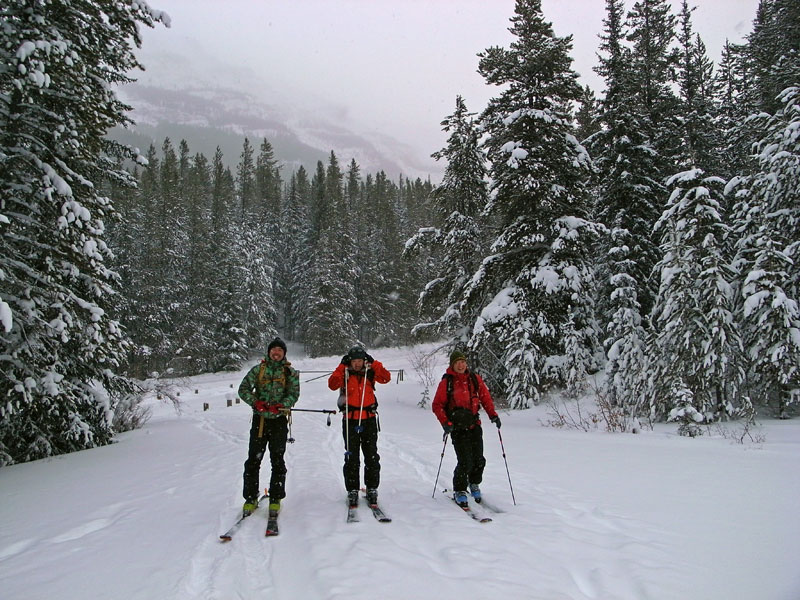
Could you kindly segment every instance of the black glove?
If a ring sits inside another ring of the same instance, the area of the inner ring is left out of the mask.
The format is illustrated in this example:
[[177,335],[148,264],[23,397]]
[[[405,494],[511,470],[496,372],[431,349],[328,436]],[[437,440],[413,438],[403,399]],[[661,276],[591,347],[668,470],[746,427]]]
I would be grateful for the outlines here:
[[498,429],[500,429],[501,425],[501,421],[498,415],[494,415],[496,416],[490,418],[490,421],[495,424]]
[[452,433],[453,429],[452,423],[447,423],[442,425],[443,430],[446,436]]
[[350,359],[348,354],[347,354],[342,357],[341,364],[348,365],[348,367],[350,363]]
[[372,363],[374,362],[374,358],[369,354],[366,354],[366,362],[368,363]]

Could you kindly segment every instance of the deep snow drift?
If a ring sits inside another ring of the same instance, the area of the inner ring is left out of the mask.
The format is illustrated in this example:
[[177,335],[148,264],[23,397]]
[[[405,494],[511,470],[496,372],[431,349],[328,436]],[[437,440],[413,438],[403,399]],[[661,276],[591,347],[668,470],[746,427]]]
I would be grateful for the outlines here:
[[[289,471],[279,538],[264,538],[265,514],[252,516],[228,545],[217,538],[234,521],[241,506],[241,476],[247,448],[249,408],[243,404],[226,407],[244,373],[200,375],[188,381],[182,415],[153,399],[153,417],[143,429],[125,434],[112,446],[0,469],[0,595],[4,600],[250,598],[290,599],[309,598],[353,600],[471,598],[570,600],[598,599],[797,600],[800,596],[800,514],[800,421],[762,421],[757,443],[740,444],[714,430],[700,439],[677,437],[674,425],[662,425],[638,435],[577,432],[542,426],[549,419],[547,406],[502,414],[502,435],[517,504],[513,505],[497,432],[491,424],[483,426],[488,465],[482,487],[486,496],[505,511],[484,525],[471,520],[433,487],[442,448],[441,429],[431,412],[417,407],[422,387],[410,367],[411,349],[372,350],[389,369],[405,369],[405,380],[377,387],[381,418],[382,502],[393,523],[377,523],[363,506],[359,523],[347,524],[341,468],[344,451],[338,414],[327,427],[324,414],[296,413],[286,457]],[[302,372],[299,408],[334,408],[336,396],[314,370],[333,370],[339,358],[299,359],[297,347],[290,345],[289,358]],[[455,458],[448,443],[438,488],[449,487]],[[269,480],[267,460],[262,469],[262,485]],[[436,373],[442,373],[446,360],[442,355]]]

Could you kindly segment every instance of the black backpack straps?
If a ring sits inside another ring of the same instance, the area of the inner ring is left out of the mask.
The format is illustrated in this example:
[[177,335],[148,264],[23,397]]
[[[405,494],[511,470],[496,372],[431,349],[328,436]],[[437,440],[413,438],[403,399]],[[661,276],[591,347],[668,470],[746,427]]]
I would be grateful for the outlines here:
[[469,375],[473,385],[474,389],[474,395],[478,397],[479,397],[479,384],[477,376],[474,372],[470,371]]
[[445,408],[446,411],[450,411],[452,407],[453,403],[453,376],[449,373],[445,373],[442,377],[443,381],[445,379],[447,380],[446,387],[446,396],[447,400]]

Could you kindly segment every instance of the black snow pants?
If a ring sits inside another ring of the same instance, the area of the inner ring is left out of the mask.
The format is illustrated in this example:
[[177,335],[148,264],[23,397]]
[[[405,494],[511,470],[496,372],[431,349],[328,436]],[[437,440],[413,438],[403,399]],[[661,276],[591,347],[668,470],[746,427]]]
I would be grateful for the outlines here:
[[[378,432],[377,418],[372,417],[361,420],[361,432],[357,431],[359,423],[357,419],[343,419],[343,425],[342,429],[345,442],[345,459],[343,471],[345,486],[348,491],[359,490],[360,462],[359,452],[363,453],[364,459],[364,481],[366,489],[378,488],[380,480],[380,457],[377,450]],[[349,428],[349,449],[348,445],[348,426]]]
[[259,476],[262,459],[268,444],[271,467],[271,475],[269,487],[269,496],[273,499],[281,499],[285,497],[285,480],[287,471],[284,459],[288,433],[288,421],[286,416],[282,415],[275,418],[265,418],[261,438],[259,432],[261,418],[259,414],[254,414],[250,432],[248,458],[244,464],[243,493],[245,500],[259,498]]
[[482,429],[480,425],[475,425],[472,429],[454,430],[451,435],[452,440],[457,459],[457,464],[453,476],[453,490],[458,491],[466,491],[470,483],[479,484],[481,483],[486,462],[483,452],[483,440]]

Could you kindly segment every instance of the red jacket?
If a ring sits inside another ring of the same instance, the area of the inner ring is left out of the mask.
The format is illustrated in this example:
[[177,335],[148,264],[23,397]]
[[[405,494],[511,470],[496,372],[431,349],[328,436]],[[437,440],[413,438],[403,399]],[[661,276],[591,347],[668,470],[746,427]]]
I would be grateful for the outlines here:
[[[488,389],[480,375],[475,374],[479,388],[475,390],[469,370],[462,374],[458,374],[451,367],[445,372],[453,378],[452,406],[448,406],[447,387],[447,378],[443,377],[438,386],[432,404],[432,409],[440,423],[445,426],[449,421],[448,412],[454,408],[467,408],[472,414],[477,416],[480,407],[482,407],[490,418],[497,416],[493,401]],[[478,419],[477,424],[481,424]]]
[[[346,387],[348,409],[346,413],[347,418],[356,419],[374,418],[376,400],[374,390],[374,383],[369,380],[371,378],[365,376],[366,370],[354,371],[344,364],[340,364],[328,379],[328,385],[331,390],[337,390],[343,388],[345,381],[345,368],[349,374]],[[378,361],[372,361],[370,369],[374,374],[374,382],[386,384],[391,380],[391,373]],[[363,407],[369,410],[359,410],[362,405],[362,393],[363,395]]]

